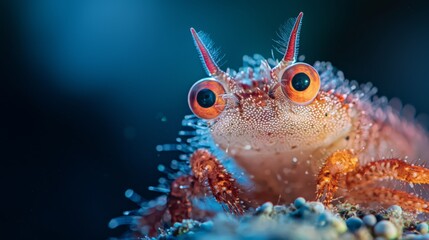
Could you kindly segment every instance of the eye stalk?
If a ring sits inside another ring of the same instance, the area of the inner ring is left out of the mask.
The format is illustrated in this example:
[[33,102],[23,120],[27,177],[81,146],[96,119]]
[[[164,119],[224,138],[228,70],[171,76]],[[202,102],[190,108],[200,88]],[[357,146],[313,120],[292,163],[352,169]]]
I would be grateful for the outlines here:
[[283,93],[292,101],[297,104],[302,105],[306,105],[312,102],[317,95],[320,89],[320,78],[318,72],[310,65],[303,63],[298,63],[287,67],[283,73],[281,73],[280,77],[282,88]]
[[195,83],[191,88],[188,95],[188,103],[191,110],[195,115],[201,118],[206,119],[213,119],[219,116],[222,111],[224,110],[226,102],[222,95],[225,94],[225,90],[222,84],[218,81],[213,78],[205,78]]

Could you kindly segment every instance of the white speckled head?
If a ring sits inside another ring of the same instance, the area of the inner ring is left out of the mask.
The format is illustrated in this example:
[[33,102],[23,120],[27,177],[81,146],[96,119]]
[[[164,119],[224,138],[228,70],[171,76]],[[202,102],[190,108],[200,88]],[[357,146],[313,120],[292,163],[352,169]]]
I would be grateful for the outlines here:
[[243,96],[236,99],[228,99],[225,108],[216,119],[208,121],[214,139],[224,149],[228,148],[231,152],[245,150],[250,151],[250,150],[262,152],[268,151],[275,152],[279,152],[299,150],[308,150],[323,146],[327,146],[345,134],[351,127],[351,120],[347,113],[347,109],[336,96],[323,92],[319,92],[314,100],[306,105],[297,104],[286,97],[282,90],[278,87],[272,94],[272,98],[267,94],[262,94],[259,88],[239,92],[227,93],[238,96]]
[[[205,85],[223,85],[213,90],[213,94],[207,94],[207,89],[203,89],[205,94],[203,94],[201,89],[191,89],[192,96],[189,100],[191,108],[197,116],[204,117],[209,112],[215,112],[208,121],[213,138],[222,148],[230,150],[232,154],[242,151],[273,152],[280,152],[313,149],[324,145],[328,146],[337,139],[344,136],[351,126],[351,120],[347,112],[347,106],[341,103],[341,99],[336,96],[320,90],[320,79],[318,73],[312,66],[301,63],[295,63],[302,13],[299,14],[291,31],[286,51],[282,60],[275,66],[271,68],[267,61],[257,54],[253,58],[245,57],[245,66],[237,72],[230,71],[224,72],[216,65],[209,52],[195,31],[191,29],[195,42],[207,71],[212,77],[211,83]],[[201,103],[206,107],[198,109],[192,107]],[[210,99],[213,104],[206,104]]]

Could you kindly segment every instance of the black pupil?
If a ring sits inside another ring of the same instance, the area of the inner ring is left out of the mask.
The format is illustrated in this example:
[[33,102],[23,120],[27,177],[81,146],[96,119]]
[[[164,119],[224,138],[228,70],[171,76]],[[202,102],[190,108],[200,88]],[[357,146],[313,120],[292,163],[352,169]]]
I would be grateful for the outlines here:
[[197,95],[197,101],[200,106],[204,108],[208,108],[214,105],[216,100],[216,97],[213,91],[209,89],[203,89],[199,91]]
[[292,79],[292,85],[295,90],[299,91],[303,91],[309,87],[310,83],[310,78],[304,73],[297,73]]

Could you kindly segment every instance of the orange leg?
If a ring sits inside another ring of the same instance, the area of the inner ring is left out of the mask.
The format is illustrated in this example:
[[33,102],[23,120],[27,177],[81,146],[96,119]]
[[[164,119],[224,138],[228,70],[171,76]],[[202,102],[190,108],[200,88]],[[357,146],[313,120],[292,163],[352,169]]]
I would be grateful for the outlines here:
[[353,172],[346,177],[346,184],[348,189],[356,188],[360,188],[372,183],[378,181],[391,178],[395,179],[409,183],[418,184],[429,184],[429,169],[419,166],[415,166],[398,159],[389,159],[385,160],[381,160],[368,163],[362,166],[357,167]]
[[394,179],[409,183],[418,184],[429,184],[429,169],[419,166],[415,166],[398,159],[389,159],[385,160],[381,160],[368,163],[362,166],[357,167],[354,171],[348,174],[345,181],[346,187],[349,191],[349,200],[357,203],[360,202],[378,202],[382,204],[389,205],[397,204],[409,211],[418,211],[429,212],[428,202],[424,199],[418,197],[406,192],[384,188],[377,188],[371,187],[371,184],[378,181],[388,179]]
[[241,192],[240,187],[233,177],[224,167],[215,156],[206,150],[201,149],[196,151],[195,151],[190,160],[191,169],[194,176],[199,185],[203,186],[207,184],[210,191],[218,202],[222,204],[228,208],[228,210],[236,214],[244,214],[245,206],[240,198]]
[[334,153],[326,160],[320,171],[317,180],[316,200],[320,201],[323,200],[324,205],[329,205],[333,199],[334,195],[338,189],[339,185],[342,181],[342,177],[356,168],[358,163],[358,160],[351,150],[342,150]]
[[397,204],[401,206],[404,210],[409,211],[415,212],[416,211],[429,213],[429,206],[427,201],[423,199],[405,192],[391,189],[384,188],[384,187],[375,188],[368,187],[370,188],[363,188],[358,191],[349,192],[347,199],[352,202],[358,203],[373,202],[377,202],[383,205],[393,205]]
[[167,199],[167,204],[158,204],[149,208],[138,218],[137,225],[140,230],[133,233],[136,239],[142,237],[141,234],[142,232],[151,236],[156,236],[158,230],[162,225],[162,223],[166,220],[165,216],[167,211],[171,214],[171,223],[180,222],[185,219],[190,219],[193,208],[190,197],[196,193],[193,187],[194,180],[193,176],[183,176],[174,180],[171,185],[169,193]]
[[194,176],[189,175],[187,176],[182,176],[173,181],[171,185],[170,192],[168,196],[167,205],[168,211],[170,212],[171,218],[172,223],[181,222],[185,219],[190,219],[201,220],[213,215],[213,213],[208,211],[202,210],[192,205],[192,197],[202,197],[205,193],[203,186],[199,184]]
[[191,216],[193,206],[192,205],[191,198],[194,194],[193,190],[194,180],[193,176],[183,176],[176,179],[172,182],[170,192],[168,196],[167,204],[171,217],[171,222],[181,222],[185,219],[189,219]]
[[169,193],[167,197],[167,204],[157,204],[148,208],[143,213],[138,211],[138,215],[127,216],[112,220],[110,224],[112,228],[125,224],[129,224],[140,230],[134,231],[133,236],[137,238],[143,237],[142,233],[146,233],[150,236],[155,236],[158,230],[162,225],[163,222],[168,221],[166,213],[171,216],[171,223],[181,222],[185,219],[191,219],[202,220],[213,215],[215,213],[200,209],[192,205],[192,198],[202,197],[208,194],[212,194],[218,202],[230,211],[236,214],[243,214],[247,206],[248,201],[241,200],[244,196],[244,192],[234,178],[224,167],[216,157],[206,150],[201,149],[194,152],[190,159],[191,174],[182,176],[177,178],[171,183]]
[[371,185],[378,181],[388,179],[394,179],[415,184],[429,184],[429,169],[422,167],[412,165],[398,159],[389,159],[370,162],[362,166],[358,166],[358,160],[351,150],[342,150],[334,153],[328,158],[319,173],[317,180],[317,187],[316,196],[317,200],[323,200],[324,205],[329,205],[340,185],[344,186],[348,192],[347,200],[357,203],[376,202],[387,205],[397,204],[407,210],[429,212],[428,201],[403,191],[394,190],[381,187],[375,187]]
[[[342,150],[334,153],[327,159],[320,172],[318,177],[316,194],[317,200],[322,200],[324,195],[323,204],[329,205],[340,185],[346,185],[344,186],[348,191],[348,199],[356,203],[373,201],[388,204],[398,204],[409,210],[429,211],[428,204],[424,199],[412,195],[406,192],[383,188],[375,188],[370,185],[381,180],[390,179],[394,179],[415,184],[429,184],[429,169],[422,167],[412,165],[398,159],[394,159],[382,160],[370,162],[362,166],[358,166],[358,161],[355,155],[349,150]],[[417,204],[410,204],[413,202]]]
[[136,239],[140,237],[142,237],[142,231],[150,236],[154,236],[157,234],[158,228],[160,228],[162,224],[163,220],[167,207],[162,205],[157,205],[146,210],[140,217],[136,223],[136,225],[141,230],[138,232],[134,232]]
[[185,219],[203,219],[214,214],[197,208],[192,204],[192,198],[201,197],[207,194],[212,193],[216,200],[220,203],[225,205],[232,212],[236,214],[240,214],[244,213],[244,206],[239,198],[240,188],[233,177],[213,155],[206,150],[201,149],[194,152],[190,159],[190,163],[192,174],[179,177],[172,182],[170,187],[170,191],[167,198],[167,207],[162,207],[162,209],[154,208],[150,213],[143,217],[141,221],[142,225],[150,227],[150,235],[154,234],[161,223],[166,209],[170,214],[172,223],[181,222]]

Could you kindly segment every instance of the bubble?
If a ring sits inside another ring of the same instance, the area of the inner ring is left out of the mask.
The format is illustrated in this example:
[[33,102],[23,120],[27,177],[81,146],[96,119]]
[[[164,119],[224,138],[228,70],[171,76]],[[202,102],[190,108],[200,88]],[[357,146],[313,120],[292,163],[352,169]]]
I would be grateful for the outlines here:
[[159,164],[157,168],[159,170],[157,171],[163,172],[165,170],[165,166],[161,164]]
[[127,198],[131,198],[134,193],[135,192],[131,189],[127,189],[125,192],[125,197]]

